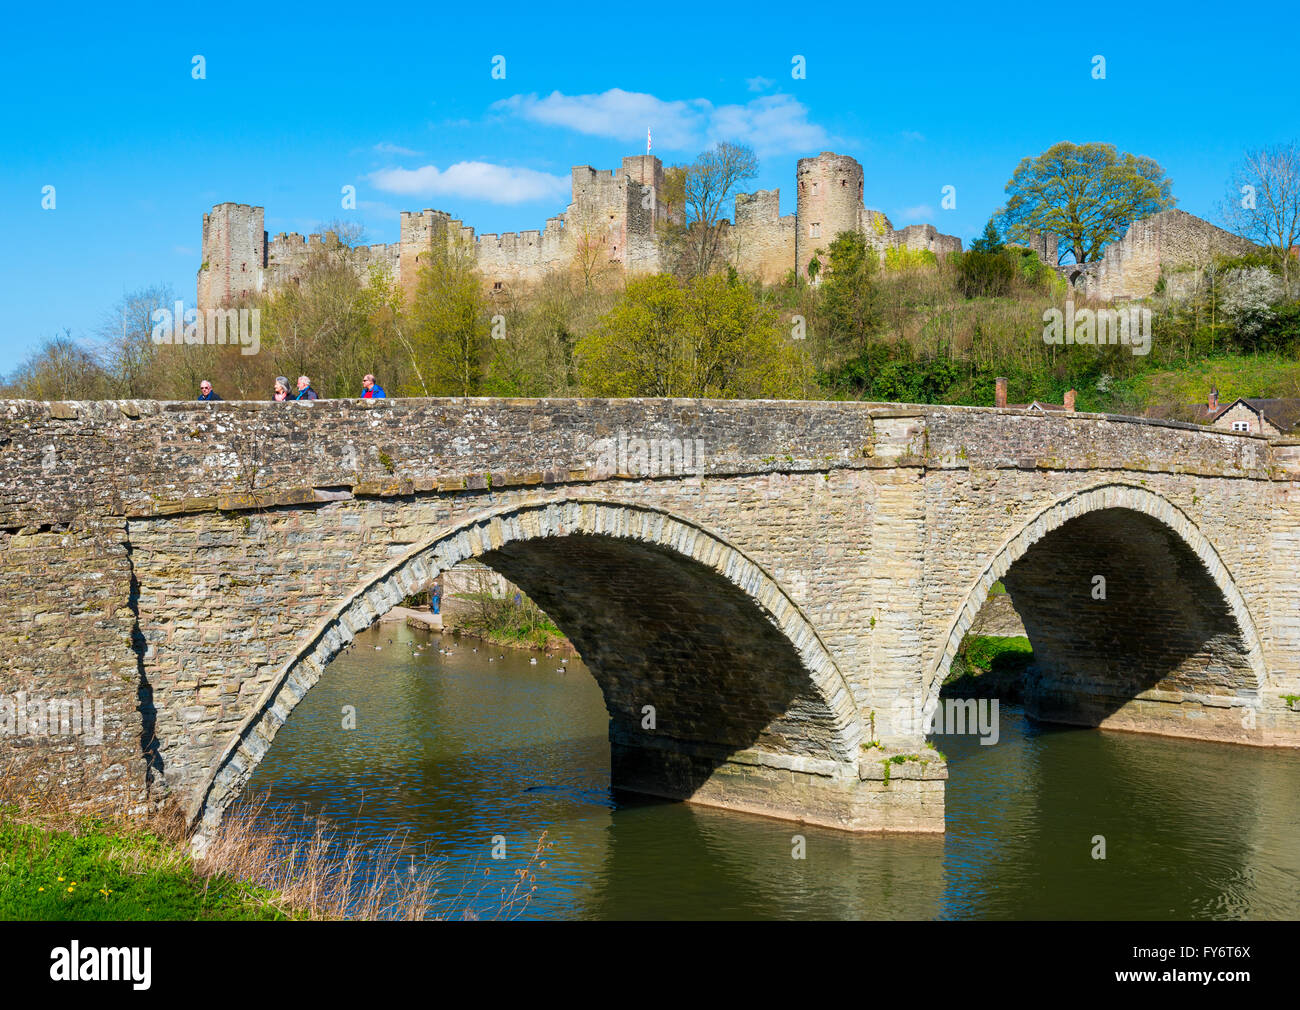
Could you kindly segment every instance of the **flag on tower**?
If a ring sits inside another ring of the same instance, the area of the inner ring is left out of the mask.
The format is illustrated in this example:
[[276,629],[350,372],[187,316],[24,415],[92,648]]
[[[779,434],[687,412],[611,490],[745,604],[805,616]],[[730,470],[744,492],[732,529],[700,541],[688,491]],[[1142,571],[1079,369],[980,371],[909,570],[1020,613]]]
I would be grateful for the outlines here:
[[649,155],[651,151],[651,131],[649,127],[647,130],[647,155]]

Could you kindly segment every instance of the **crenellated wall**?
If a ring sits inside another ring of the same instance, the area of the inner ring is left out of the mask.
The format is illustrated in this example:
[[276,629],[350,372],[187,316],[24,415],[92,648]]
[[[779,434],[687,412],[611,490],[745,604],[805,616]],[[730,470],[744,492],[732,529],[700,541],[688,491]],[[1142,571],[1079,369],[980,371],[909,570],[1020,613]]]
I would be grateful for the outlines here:
[[[602,170],[580,165],[571,169],[571,202],[564,213],[547,219],[544,230],[481,234],[443,211],[402,212],[399,243],[364,247],[351,254],[360,276],[376,265],[392,271],[408,300],[413,297],[422,260],[445,243],[458,242],[472,253],[485,285],[494,293],[537,283],[549,272],[571,272],[582,275],[655,273],[665,269],[664,235],[668,226],[682,221],[660,198],[665,182],[661,159],[648,154],[624,157],[618,169]],[[940,234],[932,225],[915,225],[896,232],[882,214],[862,207],[863,169],[853,157],[826,152],[799,162],[797,174],[798,209],[794,215],[780,215],[779,189],[735,195],[735,222],[723,222],[725,259],[739,271],[769,284],[781,283],[817,249],[825,250],[841,231],[860,231],[879,252],[892,247],[929,250],[938,255],[961,248],[960,239]],[[197,282],[201,311],[277,288],[301,277],[312,257],[327,246],[327,237],[280,234],[268,242],[262,228],[263,208],[223,203],[204,216],[204,263]]]

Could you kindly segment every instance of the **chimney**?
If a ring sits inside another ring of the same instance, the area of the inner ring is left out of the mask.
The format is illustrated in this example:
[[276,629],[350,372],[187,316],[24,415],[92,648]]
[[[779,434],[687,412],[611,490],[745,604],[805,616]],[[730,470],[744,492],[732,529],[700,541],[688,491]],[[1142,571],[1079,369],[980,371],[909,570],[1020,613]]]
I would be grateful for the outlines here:
[[1212,414],[1216,412],[1219,408],[1218,398],[1219,392],[1216,387],[1212,386],[1209,393],[1209,399],[1207,405],[1208,412]]
[[997,377],[995,381],[995,407],[1004,408],[1007,406],[1007,389],[1008,379],[1005,377]]
[[1065,393],[1064,398],[1064,405],[1067,412],[1075,412],[1076,390],[1072,389]]

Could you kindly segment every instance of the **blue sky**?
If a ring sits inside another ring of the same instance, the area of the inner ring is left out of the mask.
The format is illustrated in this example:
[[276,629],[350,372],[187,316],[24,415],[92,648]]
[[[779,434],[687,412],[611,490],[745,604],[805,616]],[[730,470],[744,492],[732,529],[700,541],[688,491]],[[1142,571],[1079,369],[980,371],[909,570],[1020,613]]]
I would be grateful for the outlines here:
[[[1157,159],[1171,175],[1179,207],[1214,220],[1232,166],[1245,147],[1296,139],[1297,10],[1284,3],[1234,12],[1219,5],[1062,5],[895,4],[880,10],[847,4],[801,5],[702,5],[669,22],[665,5],[599,5],[557,8],[496,2],[450,13],[445,8],[316,4],[308,13],[237,4],[221,19],[202,6],[122,13],[105,6],[10,11],[0,52],[0,275],[0,374],[64,327],[89,338],[124,293],[163,282],[192,305],[203,213],[224,200],[265,205],[267,231],[309,231],[325,220],[355,217],[372,243],[397,240],[399,210],[439,207],[484,233],[537,228],[566,206],[570,165],[616,166],[623,155],[643,152],[647,126],[664,161],[687,161],[717,139],[748,142],[760,153],[761,172],[750,188],[780,188],[783,213],[794,211],[794,163],[823,149],[852,155],[864,165],[866,202],[902,225],[926,220],[969,243],[997,207],[1016,164],[1060,140],[1103,141]],[[356,185],[358,209],[342,210],[340,189]],[[939,209],[944,185],[956,186],[957,208]],[[42,210],[42,186],[55,186],[56,207]],[[791,78],[793,56],[806,58],[806,79]],[[1092,78],[1093,56],[1106,57],[1106,79]],[[206,80],[192,78],[193,56],[206,60]],[[491,77],[496,55],[505,56],[505,79]]]

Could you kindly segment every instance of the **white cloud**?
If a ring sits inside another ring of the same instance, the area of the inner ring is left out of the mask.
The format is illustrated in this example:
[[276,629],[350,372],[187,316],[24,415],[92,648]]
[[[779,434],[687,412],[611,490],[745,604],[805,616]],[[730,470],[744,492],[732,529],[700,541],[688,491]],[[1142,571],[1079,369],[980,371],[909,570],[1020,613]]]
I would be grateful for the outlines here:
[[897,215],[900,220],[908,221],[921,220],[928,220],[934,218],[935,214],[935,209],[930,205],[926,204],[922,204],[902,209]]
[[420,152],[394,144],[387,142],[380,142],[373,146],[373,151],[383,154],[407,156],[419,156]]
[[647,127],[653,130],[655,142],[673,150],[690,147],[699,133],[711,103],[703,100],[665,101],[646,93],[629,92],[615,88],[598,94],[568,96],[556,90],[542,99],[535,94],[518,95],[493,103],[492,110],[513,114],[534,122],[567,128],[585,134],[629,141],[644,138]]
[[369,178],[377,188],[386,192],[407,196],[450,196],[502,204],[515,204],[538,200],[551,200],[567,197],[570,191],[570,177],[556,176],[531,169],[506,166],[474,161],[457,162],[443,170],[430,164],[416,169],[388,168],[371,173]]
[[630,92],[615,88],[598,94],[568,96],[556,91],[541,99],[536,94],[518,95],[493,103],[492,110],[542,124],[567,128],[581,133],[629,142],[643,139],[647,127],[652,130],[655,145],[664,149],[694,151],[719,141],[733,141],[751,144],[759,155],[787,153],[813,153],[824,148],[831,139],[823,128],[808,121],[808,110],[801,102],[785,94],[765,96],[742,105],[715,106],[706,99],[665,101],[651,94]]
[[709,141],[714,142],[728,140],[751,144],[759,156],[788,153],[814,154],[826,148],[831,139],[823,128],[808,121],[808,110],[802,103],[787,95],[772,95],[753,100],[746,104],[722,106],[714,110],[709,129]]
[[748,90],[752,92],[760,92],[770,87],[774,84],[773,80],[760,76],[746,79]]

